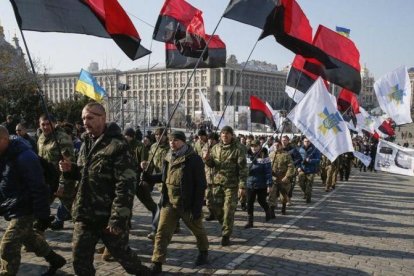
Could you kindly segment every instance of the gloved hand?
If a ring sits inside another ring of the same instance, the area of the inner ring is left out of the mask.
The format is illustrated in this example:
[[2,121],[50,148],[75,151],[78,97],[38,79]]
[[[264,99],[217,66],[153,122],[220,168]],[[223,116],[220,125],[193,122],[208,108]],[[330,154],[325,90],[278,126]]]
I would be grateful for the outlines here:
[[43,232],[48,228],[49,228],[51,224],[51,220],[48,218],[44,218],[46,219],[38,219],[34,222],[33,227],[34,228],[39,231]]

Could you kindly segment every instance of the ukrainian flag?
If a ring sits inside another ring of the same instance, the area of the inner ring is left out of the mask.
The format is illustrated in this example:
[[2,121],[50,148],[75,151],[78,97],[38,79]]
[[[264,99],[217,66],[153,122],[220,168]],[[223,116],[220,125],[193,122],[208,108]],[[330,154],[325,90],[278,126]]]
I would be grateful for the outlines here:
[[101,102],[103,98],[106,94],[105,90],[100,86],[98,84],[95,78],[88,72],[82,69],[81,70],[79,78],[79,79],[76,84],[75,91],[76,91],[85,95],[93,99],[98,102]]
[[340,27],[336,26],[336,32],[348,38],[349,38],[350,34],[350,31],[352,30],[342,27]]

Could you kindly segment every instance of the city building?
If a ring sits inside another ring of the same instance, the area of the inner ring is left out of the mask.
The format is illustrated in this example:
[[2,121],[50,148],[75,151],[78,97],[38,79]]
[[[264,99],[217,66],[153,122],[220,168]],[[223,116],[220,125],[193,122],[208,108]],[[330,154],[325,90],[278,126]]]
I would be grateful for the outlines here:
[[[199,93],[203,93],[208,100],[213,110],[222,112],[226,104],[235,107],[236,113],[239,106],[249,106],[249,95],[255,95],[271,104],[274,109],[287,109],[290,101],[284,91],[286,77],[286,73],[271,69],[267,63],[265,68],[258,66],[247,66],[241,77],[242,65],[238,64],[232,64],[225,68],[219,68],[215,69],[207,68],[196,70],[187,88],[186,84],[193,73],[192,69],[175,70],[156,67],[149,69],[136,69],[121,71],[114,69],[101,71],[94,61],[89,68],[101,86],[106,90],[108,97],[106,101],[109,112],[109,120],[114,120],[123,124],[140,125],[153,122],[166,122],[172,111],[176,109],[172,126],[183,126],[191,121],[199,121],[205,119],[202,110],[202,104]],[[45,96],[50,102],[60,102],[67,99],[75,99],[79,94],[75,92],[75,85],[80,73],[45,74],[43,84]],[[185,87],[186,92],[180,97]],[[180,105],[176,105],[180,99]]]

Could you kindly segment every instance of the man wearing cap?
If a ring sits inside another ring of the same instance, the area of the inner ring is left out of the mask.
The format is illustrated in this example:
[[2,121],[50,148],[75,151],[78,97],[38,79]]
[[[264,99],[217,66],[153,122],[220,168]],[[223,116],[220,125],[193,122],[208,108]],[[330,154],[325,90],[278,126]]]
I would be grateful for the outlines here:
[[143,178],[149,182],[162,182],[160,219],[155,239],[151,270],[154,273],[162,273],[162,265],[166,259],[166,253],[168,245],[174,233],[177,221],[181,218],[196,238],[199,251],[198,257],[195,262],[195,266],[206,264],[208,260],[208,249],[209,245],[206,232],[202,222],[202,208],[206,183],[203,161],[186,142],[186,135],[181,131],[173,131],[169,136],[169,143],[170,149],[163,161],[162,173],[151,175],[144,173]]
[[203,157],[207,166],[215,169],[213,181],[214,212],[222,227],[222,238],[221,242],[222,246],[226,246],[230,245],[230,237],[233,230],[234,220],[234,216],[237,204],[238,194],[245,194],[246,181],[248,173],[246,162],[246,147],[240,144],[234,136],[233,130],[230,126],[226,126],[221,129],[220,136],[221,141],[212,148],[210,152],[205,153]]
[[[212,193],[213,191],[213,178],[215,173],[215,169],[211,167],[205,166],[205,171],[207,183],[207,187],[205,197],[206,201],[206,205],[209,211],[209,215],[204,219],[207,221],[211,221],[216,219],[214,212],[214,198]],[[208,134],[208,140],[207,142],[202,149],[203,155],[208,153],[214,145],[218,143],[219,141],[219,135],[215,132],[213,132]]]
[[201,128],[198,132],[198,135],[199,139],[195,142],[194,147],[194,151],[200,156],[202,156],[202,153],[204,145],[207,143],[207,139],[208,140],[206,131],[202,129]]
[[[148,159],[142,161],[141,166],[142,170],[147,172],[148,174],[157,173],[161,173],[162,165],[164,159],[169,149],[168,139],[166,130],[163,136],[161,136],[163,133],[165,128],[159,128],[154,131],[156,143],[152,144],[148,155]],[[159,208],[157,208],[157,211],[153,219],[152,224],[152,231],[146,236],[153,241],[158,226],[159,216]]]

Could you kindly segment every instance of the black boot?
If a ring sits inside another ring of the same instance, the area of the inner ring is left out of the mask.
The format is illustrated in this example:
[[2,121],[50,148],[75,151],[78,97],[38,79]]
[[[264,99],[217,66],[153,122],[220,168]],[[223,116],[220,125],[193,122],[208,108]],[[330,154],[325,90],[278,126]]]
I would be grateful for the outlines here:
[[46,256],[45,257],[46,260],[50,265],[48,269],[45,273],[42,274],[42,276],[48,276],[55,275],[56,271],[62,267],[66,264],[66,260],[60,255],[56,254],[52,249],[51,252]]
[[271,206],[270,209],[269,213],[270,211],[270,219],[275,219],[276,218],[275,211],[275,207],[273,206]]
[[162,263],[159,262],[155,262],[151,264],[149,269],[150,269],[151,274],[153,275],[160,274],[162,271]]
[[253,215],[249,215],[248,217],[248,221],[246,225],[243,227],[246,229],[252,228],[253,226]]
[[195,265],[198,266],[203,265],[208,263],[208,251],[199,251],[199,253],[195,262]]
[[282,203],[282,207],[281,212],[282,215],[286,215],[286,203]]
[[230,240],[228,236],[223,236],[221,241],[221,245],[224,246],[229,246],[230,244]]
[[246,202],[242,202],[241,205],[242,212],[243,211],[247,211],[247,207]]
[[265,212],[265,221],[268,222],[271,218],[272,220],[271,209],[272,208],[268,208]]

